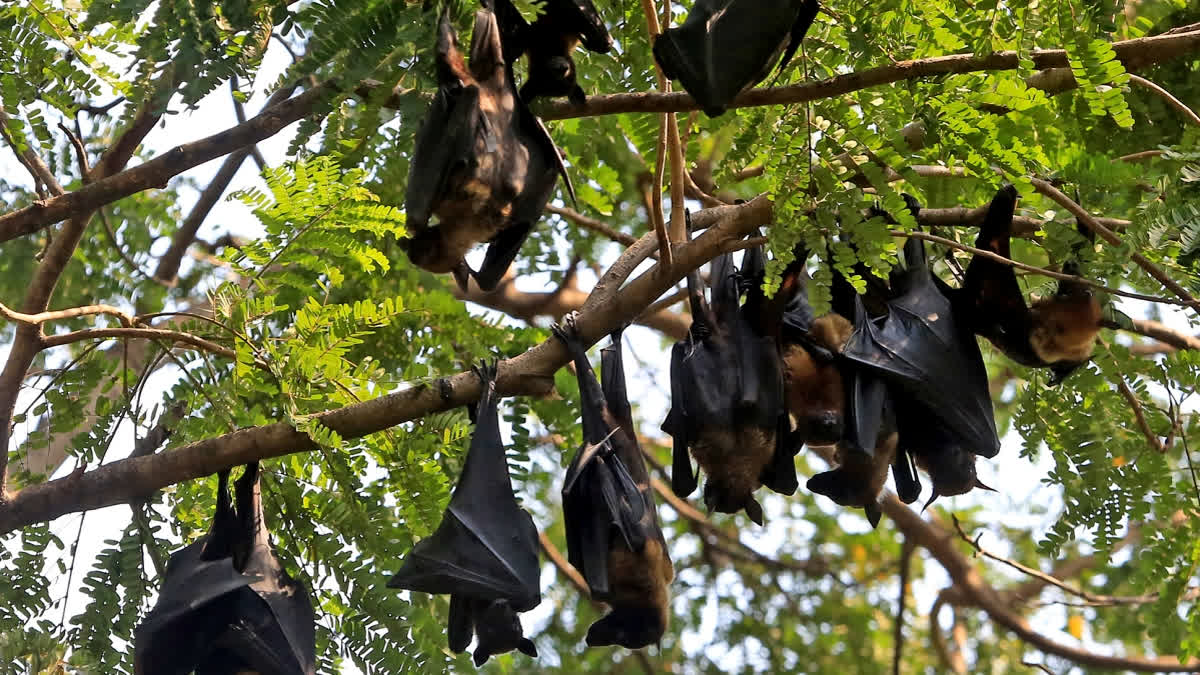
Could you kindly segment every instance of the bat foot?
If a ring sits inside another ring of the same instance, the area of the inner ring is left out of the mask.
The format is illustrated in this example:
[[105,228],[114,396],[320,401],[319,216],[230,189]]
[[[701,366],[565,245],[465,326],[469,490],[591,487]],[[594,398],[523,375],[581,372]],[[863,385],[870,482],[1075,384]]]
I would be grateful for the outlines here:
[[587,99],[586,95],[580,86],[576,85],[570,92],[568,95],[568,100],[573,104],[577,106],[582,106],[586,105]]
[[578,313],[573,311],[565,315],[562,319],[561,323],[556,323],[552,324],[551,329],[554,335],[566,344],[569,348],[578,342],[578,329],[577,325]]

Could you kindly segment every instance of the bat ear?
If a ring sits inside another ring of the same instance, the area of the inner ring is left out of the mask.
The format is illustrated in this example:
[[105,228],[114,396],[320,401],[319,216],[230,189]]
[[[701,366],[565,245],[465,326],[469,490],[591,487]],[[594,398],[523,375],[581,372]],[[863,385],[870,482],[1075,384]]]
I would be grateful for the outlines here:
[[482,647],[478,647],[473,654],[473,660],[474,664],[477,668],[480,667],[490,658],[491,654]]
[[749,496],[744,507],[746,514],[756,525],[763,526],[764,522],[764,515],[763,510],[760,504],[753,496]]
[[517,647],[519,651],[531,657],[537,658],[538,654],[535,644],[528,638],[522,637]]

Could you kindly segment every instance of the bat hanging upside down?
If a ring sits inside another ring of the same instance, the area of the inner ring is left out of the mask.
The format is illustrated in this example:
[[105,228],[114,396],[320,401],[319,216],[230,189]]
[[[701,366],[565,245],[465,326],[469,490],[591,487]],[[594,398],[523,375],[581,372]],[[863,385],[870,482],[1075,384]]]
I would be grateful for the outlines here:
[[[955,298],[972,330],[990,341],[1008,357],[1025,366],[1049,368],[1052,372],[1050,384],[1056,384],[1090,359],[1103,318],[1101,307],[1091,288],[1076,281],[1062,280],[1055,295],[1027,305],[1011,266],[976,255],[967,267],[965,283]],[[1011,259],[1010,246],[1012,222],[1018,194],[1013,185],[1006,185],[993,197],[976,242],[977,247]],[[1072,260],[1063,266],[1064,273],[1079,275],[1078,260]],[[1095,236],[1080,223],[1078,227],[1087,240]]]
[[524,636],[517,613],[531,610],[541,602],[537,530],[529,514],[519,507],[512,487],[499,427],[498,398],[495,390],[496,364],[481,364],[475,371],[481,382],[481,396],[476,409],[476,426],[463,468],[443,518],[433,535],[417,543],[387,586],[434,594],[450,594],[448,641],[451,650],[459,654],[467,648],[474,634],[479,638],[473,661],[479,667],[492,655],[516,649],[530,656],[538,656],[533,642]]
[[[471,46],[470,68],[464,63],[448,14],[443,14],[439,23],[437,49],[438,91],[416,138],[406,195],[407,226],[412,236],[401,243],[413,264],[436,273],[451,272],[464,291],[471,275],[483,290],[493,290],[503,277],[549,201],[559,174],[563,177],[572,202],[575,197],[561,157],[545,127],[516,95],[495,15],[487,8],[478,11]],[[469,269],[463,255],[480,242],[489,243],[483,264],[478,272]],[[437,225],[428,223],[436,215]]]
[[772,304],[765,305],[751,292],[745,309],[739,305],[741,280],[752,280],[751,290],[761,283],[757,258],[762,253],[750,248],[742,275],[735,270],[730,253],[722,254],[713,260],[711,273],[712,303],[706,302],[697,270],[687,276],[693,320],[688,337],[673,346],[671,368],[671,408],[661,428],[673,437],[672,489],[681,498],[692,494],[698,482],[690,461],[693,457],[706,476],[703,494],[706,507],[721,513],[735,513],[743,509],[753,522],[763,524],[763,509],[752,494],[760,485],[783,494],[793,494],[798,486],[794,463],[795,448],[789,444],[790,424],[785,401],[782,365],[778,350],[779,317],[766,314],[781,312],[788,299],[783,290]]
[[654,40],[653,53],[664,74],[671,79],[678,79],[709,116],[719,116],[740,92],[765,78],[777,61],[781,71],[792,58],[819,11],[817,0],[697,0],[683,24],[665,31]]
[[218,473],[217,509],[208,534],[170,557],[157,603],[134,632],[134,666],[136,675],[186,675],[192,672],[215,675],[254,673],[261,675],[313,675],[315,671],[315,618],[311,598],[305,586],[288,575],[270,547],[262,509],[258,462],[252,462],[235,484],[236,511],[228,495],[228,469]]
[[588,646],[619,645],[635,650],[659,642],[669,623],[669,585],[675,574],[658,521],[645,462],[635,431],[625,383],[621,351],[621,331],[611,334],[612,344],[601,351],[602,384],[597,380],[577,331],[574,313],[553,329],[573,359],[580,388],[584,442],[569,467],[562,491],[569,562],[584,576],[593,597],[610,605],[612,610],[590,627],[586,638]]
[[586,103],[586,95],[577,82],[576,65],[571,53],[582,42],[585,48],[595,53],[608,53],[612,49],[613,41],[601,17],[590,0],[546,0],[539,15],[532,25],[526,22],[509,0],[495,0],[497,17],[503,38],[503,47],[511,66],[523,53],[529,56],[528,76],[520,91],[520,98],[527,103],[541,96],[553,97],[566,96],[573,103],[580,105]]

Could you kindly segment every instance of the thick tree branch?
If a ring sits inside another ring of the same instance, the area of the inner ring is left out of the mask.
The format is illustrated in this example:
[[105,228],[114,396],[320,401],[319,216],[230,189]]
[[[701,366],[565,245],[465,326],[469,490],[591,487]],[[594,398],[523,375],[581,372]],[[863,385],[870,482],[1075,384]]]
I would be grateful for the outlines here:
[[[839,96],[864,89],[910,79],[985,71],[1012,70],[1018,68],[1018,54],[1012,51],[1003,51],[984,56],[963,54],[900,62],[855,73],[849,73],[824,80],[782,87],[757,88],[744,92],[733,101],[730,108],[800,103]],[[640,92],[589,97],[585,105],[578,106],[565,102],[543,103],[536,111],[547,120],[623,113],[660,113],[699,110],[699,106],[692,97],[680,91],[667,94]],[[1200,48],[1200,31],[1114,42],[1112,46],[1126,70],[1135,71],[1147,66],[1176,58]],[[1038,70],[1070,67],[1065,50],[1035,50],[1029,55]]]
[[1200,661],[1194,660],[1182,663],[1175,657],[1146,658],[1106,655],[1057,642],[1033,629],[1025,618],[1013,611],[1005,601],[1003,595],[987,583],[967,558],[953,546],[954,534],[927,520],[900,502],[895,495],[889,493],[881,501],[881,508],[896,525],[917,543],[928,550],[953,580],[960,605],[974,606],[981,609],[998,625],[1007,629],[1029,645],[1046,653],[1062,657],[1082,666],[1115,670],[1130,670],[1142,672],[1200,672]]
[[306,115],[325,97],[337,89],[333,81],[328,82],[267,108],[246,122],[200,140],[181,145],[138,166],[115,173],[107,170],[119,165],[112,161],[102,161],[97,175],[106,176],[72,192],[45,200],[19,210],[0,216],[0,242],[29,234],[77,213],[85,213],[112,202],[150,188],[165,186],[169,179],[198,165],[268,138]]
[[[536,317],[543,316],[558,320],[568,313],[581,309],[589,294],[572,285],[565,286],[553,291],[527,292],[516,289],[514,277],[510,275],[505,277],[496,289],[490,292],[483,292],[472,279],[466,293],[455,287],[453,292],[457,298],[506,313],[511,316],[531,323]],[[690,316],[661,310],[640,314],[633,322],[658,330],[675,339],[681,339],[686,335],[691,322]]]
[[[65,514],[146,498],[159,489],[178,482],[209,475],[221,469],[255,460],[311,450],[315,447],[310,438],[286,424],[276,423],[237,431],[150,456],[120,460],[83,473],[25,488],[0,507],[0,534],[36,522],[47,521]],[[740,238],[772,218],[772,203],[762,195],[746,204],[702,210],[692,217],[698,229],[708,228],[693,241],[676,248],[675,265],[668,271],[656,266],[624,285],[621,292],[607,302],[582,310],[578,323],[584,342],[589,344],[639,315],[643,309],[682,279],[689,272],[717,255],[728,240]],[[478,399],[478,377],[467,371],[442,380],[444,386],[421,385],[317,415],[316,420],[350,440],[436,412],[460,406]],[[570,359],[560,341],[552,338],[520,355],[500,362],[498,389],[503,395],[538,395],[550,391],[553,373]]]

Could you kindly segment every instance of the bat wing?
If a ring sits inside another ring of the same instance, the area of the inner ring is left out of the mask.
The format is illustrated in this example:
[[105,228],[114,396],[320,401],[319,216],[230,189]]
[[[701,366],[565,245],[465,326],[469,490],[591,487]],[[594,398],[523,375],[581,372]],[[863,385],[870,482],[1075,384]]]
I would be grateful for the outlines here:
[[869,369],[935,413],[946,426],[977,454],[992,457],[999,451],[999,445],[982,357],[973,336],[959,328],[949,299],[938,289],[925,262],[923,242],[911,238],[904,248],[909,269],[893,284],[898,296],[888,303],[889,313],[880,325],[868,320],[856,328],[843,352],[847,358]]
[[720,115],[739,92],[764,78],[793,34],[793,27],[799,28],[799,20],[805,0],[789,0],[777,2],[762,2],[758,0],[698,0],[682,25],[667,30],[655,40],[653,47],[654,56],[667,76],[680,81],[710,117]]
[[648,533],[642,522],[646,507],[636,483],[607,440],[598,445],[586,444],[580,449],[568,470],[562,493],[569,562],[581,572],[595,597],[602,599],[609,595],[608,554],[613,537],[620,536],[631,551],[643,550]]
[[684,402],[686,394],[684,381],[685,373],[685,361],[690,345],[690,340],[682,340],[673,345],[670,368],[671,392],[671,406],[661,428],[665,432],[673,437],[671,483],[673,492],[680,497],[687,497],[695,491],[698,483],[696,472],[692,466],[689,453],[689,429],[691,425],[686,414]]
[[549,15],[565,29],[579,35],[582,43],[588,50],[599,53],[608,53],[614,44],[603,20],[591,0],[548,0],[546,9]]
[[494,389],[495,368],[493,364],[476,370],[484,384],[477,417],[478,421],[462,472],[442,521],[434,534],[418,543],[406,558],[400,570],[387,584],[391,587],[436,594],[451,593],[487,600],[507,599],[519,610],[538,605],[540,598],[537,534],[530,517],[517,503],[510,479],[499,429],[497,401]]
[[[886,381],[880,378],[877,373],[869,369],[854,367],[841,368],[847,399],[843,442],[860,452],[872,455],[883,426],[885,408],[888,404],[888,389]],[[856,297],[854,301],[855,305],[855,325],[861,326],[871,321],[868,317],[863,302]]]
[[[214,652],[205,662],[206,671],[215,673],[252,671],[264,675],[315,675],[315,649],[310,645],[307,656],[303,657],[295,651],[288,634],[288,624],[281,622],[279,614],[268,598],[249,588],[241,590],[230,597],[230,620],[226,629],[213,644]],[[308,635],[313,636],[314,615],[306,592],[299,598],[303,603]],[[294,606],[288,608],[289,612],[297,610]]]
[[781,73],[790,62],[815,19],[819,11],[819,3],[815,0],[804,0],[801,4],[796,20],[792,25],[788,43],[780,60],[778,68]]
[[251,462],[234,487],[243,541],[235,551],[234,561],[245,573],[257,577],[248,589],[240,591],[233,598],[232,622],[228,638],[235,651],[265,675],[313,675],[315,671],[315,615],[311,598],[306,587],[288,574],[271,547],[262,506],[259,463]]
[[522,245],[532,230],[533,223],[528,221],[518,221],[495,235],[490,241],[486,251],[484,260],[478,272],[473,274],[480,288],[485,291],[491,291],[497,286],[518,254]]
[[479,88],[470,81],[462,62],[448,18],[444,15],[440,24],[437,51],[439,88],[416,137],[406,191],[406,222],[414,231],[425,228],[438,204],[445,198],[455,175],[468,169],[475,160],[475,140],[482,130],[482,118],[479,112]]
[[623,330],[619,328],[610,335],[611,344],[601,350],[601,383],[606,406],[628,438],[637,439],[624,374],[621,342]]
[[214,560],[200,559],[206,539],[201,539],[171,556],[157,603],[134,631],[135,657],[135,672],[148,674],[184,675],[191,672],[210,649],[212,641],[224,630],[227,620],[221,606],[225,597],[253,582],[255,578],[237,572],[230,557]]

